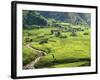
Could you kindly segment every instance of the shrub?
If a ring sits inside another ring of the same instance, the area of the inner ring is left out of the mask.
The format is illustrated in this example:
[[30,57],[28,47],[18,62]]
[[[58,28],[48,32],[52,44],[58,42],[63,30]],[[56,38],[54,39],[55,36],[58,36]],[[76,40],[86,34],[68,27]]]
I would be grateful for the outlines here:
[[57,37],[59,37],[61,34],[59,30],[51,30],[51,36],[53,34]]
[[84,31],[84,29],[81,29],[81,31]]
[[53,34],[53,30],[51,30],[51,36]]
[[73,32],[69,35],[72,36],[77,36],[76,32]]
[[63,35],[58,38],[67,38],[67,36],[65,35]]
[[30,38],[25,38],[25,42],[31,42],[34,41]]
[[55,36],[58,37],[62,34],[59,32],[55,32]]
[[41,44],[48,43],[48,39],[44,39],[40,41],[39,44]]
[[88,35],[88,33],[86,32],[84,33],[82,34],[84,35]]

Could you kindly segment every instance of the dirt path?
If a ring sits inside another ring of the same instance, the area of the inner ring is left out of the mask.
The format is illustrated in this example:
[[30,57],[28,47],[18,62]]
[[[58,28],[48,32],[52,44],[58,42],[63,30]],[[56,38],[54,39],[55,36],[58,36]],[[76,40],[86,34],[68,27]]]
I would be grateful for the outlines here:
[[36,56],[35,60],[34,60],[30,63],[24,66],[23,69],[34,69],[35,67],[34,66],[40,59],[42,57],[47,55],[47,53],[38,49],[31,47],[31,44],[30,43],[26,45],[28,49],[29,47],[31,50],[35,50],[36,52]]

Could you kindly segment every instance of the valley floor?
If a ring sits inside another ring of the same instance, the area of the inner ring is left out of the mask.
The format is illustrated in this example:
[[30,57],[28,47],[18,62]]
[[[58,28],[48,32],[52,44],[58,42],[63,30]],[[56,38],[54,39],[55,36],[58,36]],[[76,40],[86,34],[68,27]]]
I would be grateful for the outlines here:
[[[71,32],[61,32],[61,35],[65,37],[55,37],[55,35],[50,32],[53,28],[39,28],[41,29],[25,30],[23,32],[23,36],[24,34],[23,39],[23,66],[27,65],[33,62],[34,64],[33,63],[33,68],[37,68],[35,69],[42,68],[55,68],[72,67],[77,67],[90,66],[91,60],[90,55],[91,57],[90,52],[91,54],[90,50],[91,50],[90,48],[91,44],[90,46],[90,29],[82,31],[78,31],[77,34],[77,36],[70,36]],[[37,56],[39,53],[40,52],[35,50],[39,50],[42,51],[46,53],[46,55],[44,54],[43,53],[40,58],[40,56],[37,57]],[[25,40],[27,37],[32,40],[29,42],[25,42]],[[85,35],[83,34],[85,33],[89,33],[89,34]],[[25,46],[28,44],[30,44],[30,46]],[[36,60],[38,57],[39,59],[36,62]],[[31,69],[30,67],[29,69]]]

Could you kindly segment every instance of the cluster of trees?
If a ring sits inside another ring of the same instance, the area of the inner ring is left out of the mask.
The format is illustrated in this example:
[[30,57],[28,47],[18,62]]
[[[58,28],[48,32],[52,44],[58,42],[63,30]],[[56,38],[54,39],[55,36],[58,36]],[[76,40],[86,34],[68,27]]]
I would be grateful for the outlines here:
[[23,26],[26,27],[31,27],[28,25],[32,25],[30,26],[35,25],[38,27],[39,25],[40,27],[45,26],[57,26],[59,25],[55,23],[65,22],[73,24],[83,24],[90,25],[91,17],[92,16],[88,13],[79,13],[65,12],[57,12],[43,11],[35,11],[27,10],[23,10]]
[[25,28],[28,24],[28,26],[31,25],[31,26],[34,25],[42,26],[47,25],[47,21],[46,18],[45,18],[35,11],[30,11],[24,10],[23,13],[23,25]]

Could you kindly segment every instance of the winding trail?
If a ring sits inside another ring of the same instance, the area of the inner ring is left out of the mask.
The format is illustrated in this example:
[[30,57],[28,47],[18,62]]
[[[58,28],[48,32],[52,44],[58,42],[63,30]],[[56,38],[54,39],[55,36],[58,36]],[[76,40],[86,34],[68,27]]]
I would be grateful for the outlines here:
[[23,69],[35,69],[34,65],[35,67],[35,65],[41,58],[42,57],[47,55],[47,53],[38,49],[31,47],[31,43],[30,43],[26,45],[27,47],[28,48],[29,48],[34,51],[36,51],[36,55],[35,60],[34,60],[28,64],[24,66],[23,65]]

